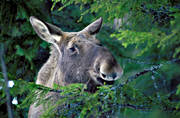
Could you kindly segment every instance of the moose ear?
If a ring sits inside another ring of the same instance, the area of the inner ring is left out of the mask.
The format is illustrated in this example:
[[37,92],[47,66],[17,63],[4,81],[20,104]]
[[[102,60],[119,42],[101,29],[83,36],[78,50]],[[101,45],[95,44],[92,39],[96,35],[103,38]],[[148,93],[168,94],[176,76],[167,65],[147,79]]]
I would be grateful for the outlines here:
[[101,17],[95,21],[82,30],[83,31],[85,31],[92,35],[94,35],[100,31],[102,24],[103,19]]
[[33,16],[30,17],[30,22],[32,25],[35,31],[41,39],[42,39],[50,43],[55,44],[61,40],[63,33],[59,28],[51,24],[43,22],[44,21],[41,21]]

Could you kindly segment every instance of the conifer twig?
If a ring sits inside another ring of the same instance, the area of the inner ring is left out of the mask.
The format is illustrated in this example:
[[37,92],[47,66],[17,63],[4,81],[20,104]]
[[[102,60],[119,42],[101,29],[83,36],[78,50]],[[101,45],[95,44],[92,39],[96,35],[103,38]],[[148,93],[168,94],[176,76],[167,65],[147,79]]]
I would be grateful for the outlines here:
[[42,90],[48,90],[49,92],[53,92],[60,93],[64,91],[62,91],[57,89],[53,89],[51,88],[38,86],[37,89]]
[[142,70],[144,71],[139,72],[134,75],[129,77],[126,82],[127,85],[127,83],[132,81],[138,77],[147,73],[150,72],[158,70],[162,65],[163,64],[158,64],[160,65],[155,65],[150,67],[150,68]]
[[153,72],[159,69],[164,65],[167,64],[171,64],[180,62],[180,59],[173,59],[171,60],[170,60],[160,64],[154,65],[147,69],[142,70],[144,71],[139,72],[134,75],[129,77],[126,82],[126,85],[129,81],[130,82],[134,80],[140,76],[145,74],[149,72]]
[[151,109],[152,108],[148,108],[148,107],[144,105],[140,105],[126,104],[120,104],[118,105],[122,108],[129,108],[133,109],[138,110],[150,111]]

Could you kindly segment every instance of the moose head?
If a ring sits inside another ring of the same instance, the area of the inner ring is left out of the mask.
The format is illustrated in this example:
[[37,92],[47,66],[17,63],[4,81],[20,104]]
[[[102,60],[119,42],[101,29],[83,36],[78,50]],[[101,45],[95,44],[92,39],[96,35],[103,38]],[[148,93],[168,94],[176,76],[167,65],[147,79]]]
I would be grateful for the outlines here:
[[54,83],[63,86],[74,83],[82,83],[87,84],[89,91],[94,91],[96,87],[105,84],[103,83],[112,84],[116,80],[121,77],[123,71],[119,64],[107,48],[102,45],[99,40],[96,39],[96,34],[99,32],[102,25],[102,18],[100,18],[86,27],[82,30],[78,32],[64,32],[59,28],[51,24],[42,21],[32,16],[30,17],[30,21],[35,31],[41,39],[47,42],[52,44],[52,49],[51,54],[49,60],[51,67],[44,66],[41,68],[49,68],[44,70],[51,69],[50,75],[42,78],[44,71],[38,74],[39,78],[37,78],[37,84],[41,84],[50,87],[52,87]]

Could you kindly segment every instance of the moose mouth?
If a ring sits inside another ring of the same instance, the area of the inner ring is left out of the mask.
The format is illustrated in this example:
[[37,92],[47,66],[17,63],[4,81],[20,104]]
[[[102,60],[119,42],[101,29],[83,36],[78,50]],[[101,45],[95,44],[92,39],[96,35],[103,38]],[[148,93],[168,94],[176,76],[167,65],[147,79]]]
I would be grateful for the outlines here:
[[103,78],[97,73],[95,71],[89,70],[90,75],[92,79],[96,84],[101,85],[112,85],[114,82],[114,80],[109,80],[109,81]]
[[113,81],[109,81],[102,79],[104,78],[98,77],[97,76],[96,80],[103,85],[107,85],[105,84],[110,85],[111,85],[115,82]]

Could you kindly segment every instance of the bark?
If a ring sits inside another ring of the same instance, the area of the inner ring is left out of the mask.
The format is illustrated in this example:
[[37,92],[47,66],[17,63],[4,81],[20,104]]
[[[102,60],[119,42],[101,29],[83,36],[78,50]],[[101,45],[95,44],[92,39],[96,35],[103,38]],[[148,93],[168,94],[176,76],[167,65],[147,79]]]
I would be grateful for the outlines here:
[[8,79],[6,67],[4,60],[3,56],[4,58],[4,48],[3,44],[0,44],[0,57],[1,65],[3,76],[5,80],[5,91],[7,103],[8,117],[9,118],[13,118],[13,111],[11,107],[11,100],[10,93],[8,85]]

